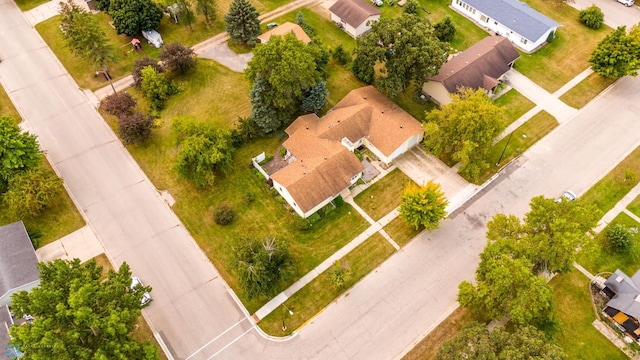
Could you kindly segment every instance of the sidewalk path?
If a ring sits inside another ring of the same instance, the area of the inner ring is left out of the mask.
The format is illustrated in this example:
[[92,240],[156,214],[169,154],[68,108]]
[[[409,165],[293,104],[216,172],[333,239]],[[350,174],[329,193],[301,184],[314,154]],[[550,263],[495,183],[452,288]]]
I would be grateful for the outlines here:
[[60,0],[53,0],[46,3],[40,5],[33,9],[23,12],[24,15],[28,22],[33,26],[43,21],[55,16],[59,14],[60,8],[59,6]]
[[[615,206],[602,217],[594,231],[599,232],[603,230],[616,216],[622,212],[628,213],[627,212],[626,208],[636,197],[640,196],[640,184],[638,184],[627,193]],[[640,221],[635,215],[631,213],[632,217]]]
[[37,249],[36,254],[40,262],[48,262],[57,259],[72,260],[70,259],[78,258],[83,262],[87,261],[96,256],[105,252],[103,247],[92,228],[87,225],[78,230],[58,240]]

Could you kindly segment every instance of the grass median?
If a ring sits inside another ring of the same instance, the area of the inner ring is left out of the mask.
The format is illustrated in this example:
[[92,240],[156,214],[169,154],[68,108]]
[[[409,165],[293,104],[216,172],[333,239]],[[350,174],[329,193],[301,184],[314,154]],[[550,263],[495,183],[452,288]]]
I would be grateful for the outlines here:
[[400,205],[402,192],[408,182],[412,181],[400,169],[396,168],[380,179],[354,198],[354,201],[375,221],[379,220]]
[[[379,233],[375,233],[343,258],[340,262],[347,270],[345,280],[342,286],[337,286],[332,279],[333,265],[288,299],[282,307],[276,309],[257,324],[267,333],[274,336],[284,336],[288,335],[319,313],[335,299],[353,286],[361,279],[387,259],[396,250]],[[289,315],[286,310],[293,307],[294,315]],[[286,330],[282,330],[283,322],[286,326]]]
[[593,73],[560,97],[559,99],[568,105],[577,109],[584,107],[588,103],[617,80],[618,79],[613,79],[605,78],[595,73]]

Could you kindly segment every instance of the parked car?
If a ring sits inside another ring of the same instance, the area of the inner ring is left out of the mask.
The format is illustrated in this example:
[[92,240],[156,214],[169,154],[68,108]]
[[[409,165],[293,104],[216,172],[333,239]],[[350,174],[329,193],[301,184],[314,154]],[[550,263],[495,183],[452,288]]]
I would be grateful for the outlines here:
[[577,199],[577,195],[572,191],[570,190],[566,190],[560,197],[556,198],[555,202],[560,203],[558,202],[567,201],[573,201]]
[[620,3],[628,7],[633,6],[634,4],[634,0],[616,0]]
[[161,35],[155,30],[144,30],[143,29],[142,34],[149,44],[152,44],[154,47],[159,48],[163,46],[163,41]]
[[[138,286],[143,287],[144,285],[141,281],[137,276],[132,276],[131,289],[135,291]],[[142,307],[148,306],[152,299],[149,293],[145,291],[141,299],[141,303]]]

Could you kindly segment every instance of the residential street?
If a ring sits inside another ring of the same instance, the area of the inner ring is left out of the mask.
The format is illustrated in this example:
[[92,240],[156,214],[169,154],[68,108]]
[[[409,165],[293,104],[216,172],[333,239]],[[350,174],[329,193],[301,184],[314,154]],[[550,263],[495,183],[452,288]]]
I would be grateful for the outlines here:
[[128,261],[134,274],[153,287],[154,302],[143,312],[153,329],[158,332],[176,359],[397,359],[458,306],[455,300],[459,281],[473,279],[479,253],[484,246],[485,223],[497,212],[521,215],[527,211],[530,197],[542,194],[553,198],[569,188],[580,195],[640,143],[640,78],[626,78],[555,130],[507,168],[495,182],[441,224],[441,228],[418,238],[397,253],[306,326],[295,336],[285,341],[265,338],[252,324],[218,273],[133,159],[11,0],[0,0],[0,81],[28,125],[37,135],[56,171],[64,178],[66,187],[115,265]]

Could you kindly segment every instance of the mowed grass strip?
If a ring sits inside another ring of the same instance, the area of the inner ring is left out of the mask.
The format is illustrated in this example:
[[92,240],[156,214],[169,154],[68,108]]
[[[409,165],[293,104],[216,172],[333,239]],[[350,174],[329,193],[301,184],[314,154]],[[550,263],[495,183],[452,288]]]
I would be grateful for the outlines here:
[[511,89],[494,101],[494,104],[504,109],[506,120],[505,126],[508,126],[530,110],[536,105],[515,89]]
[[594,72],[559,98],[563,102],[572,107],[579,109],[583,107],[599,94],[616,81],[618,79],[613,79],[605,78],[595,73]]
[[564,350],[568,359],[598,360],[602,359],[613,360],[618,359],[622,360],[629,358],[591,324],[596,319],[589,292],[589,279],[574,269],[568,273],[563,275],[556,275],[550,282],[553,292],[553,297],[555,305],[555,312],[561,320],[563,330],[556,335],[556,341]]
[[[558,125],[556,119],[551,115],[542,109],[541,111],[515,130],[493,146],[487,160],[490,166],[488,170],[479,178],[478,183],[482,183],[498,172],[500,168],[516,157],[523,153],[530,147],[546,135]],[[499,159],[501,164],[496,165]]]
[[637,196],[627,207],[627,209],[637,216],[639,216],[640,218],[640,196]]
[[403,247],[407,244],[421,232],[424,228],[417,229],[407,224],[398,216],[386,225],[384,229],[387,233],[399,246]]
[[532,54],[521,53],[520,59],[516,60],[514,67],[546,90],[552,93],[591,65],[587,62],[598,42],[613,29],[606,26],[596,30],[587,27],[579,21],[578,10],[566,4],[558,6],[556,1],[532,0],[525,0],[531,7],[563,25],[558,28],[556,38]]
[[32,9],[42,4],[49,2],[49,0],[15,0],[15,1],[19,8],[23,11],[27,11]]
[[13,117],[15,120],[20,121],[21,118],[20,115],[8,96],[8,95],[2,86],[0,86],[0,116],[4,115]]
[[396,168],[387,174],[361,193],[356,196],[353,200],[374,220],[378,220],[386,215],[400,205],[402,192],[407,183],[411,181],[400,169]]
[[622,199],[640,180],[640,147],[638,147],[624,159],[612,170],[585,193],[579,200],[591,204],[595,204],[604,214],[614,207],[616,203]]
[[[343,285],[339,287],[332,282],[332,273],[333,265],[288,299],[284,305],[276,309],[257,324],[267,333],[274,336],[283,336],[288,335],[318,314],[335,299],[354,285],[361,279],[372,271],[394,253],[395,249],[378,233],[377,232],[349,253],[340,261],[347,269],[347,276]],[[294,314],[290,316],[285,309],[293,307]],[[287,329],[282,331],[283,318]]]

